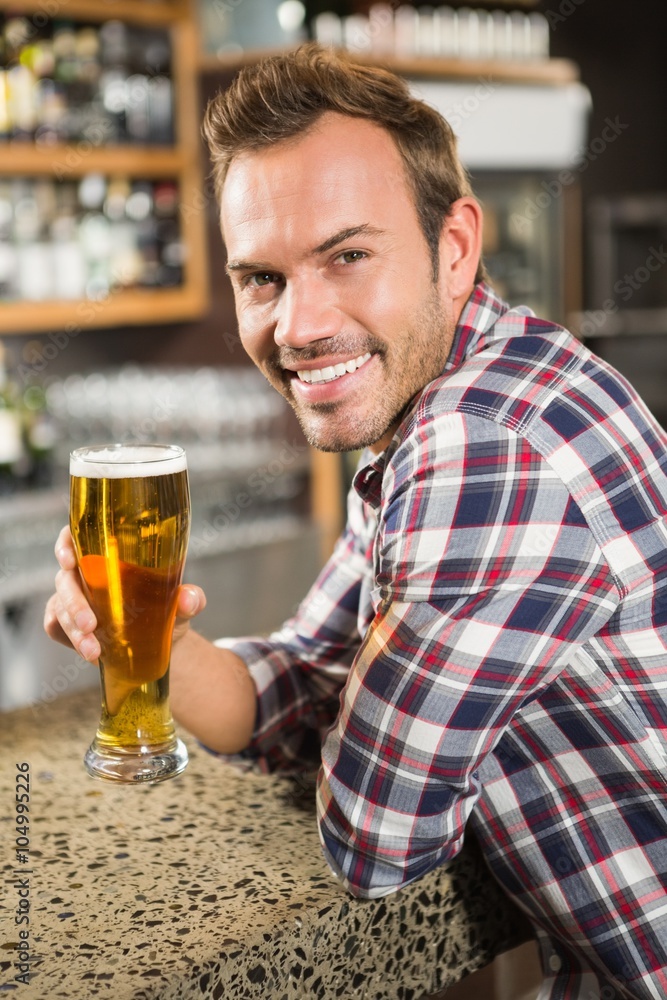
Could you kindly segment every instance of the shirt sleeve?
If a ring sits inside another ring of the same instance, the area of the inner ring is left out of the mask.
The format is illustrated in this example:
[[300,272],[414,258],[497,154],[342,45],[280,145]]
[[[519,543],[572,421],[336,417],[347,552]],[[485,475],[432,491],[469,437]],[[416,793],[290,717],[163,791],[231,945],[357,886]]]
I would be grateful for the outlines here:
[[480,793],[478,769],[512,722],[554,680],[576,648],[607,622],[620,600],[613,577],[577,505],[552,469],[520,435],[487,419],[447,413],[398,449],[385,476],[388,491],[378,529],[380,608],[351,669],[340,714],[323,747],[323,766],[318,779],[318,812],[321,842],[331,868],[353,894],[374,898],[392,892],[454,856],[461,848],[465,824]]
[[251,743],[244,755],[260,760],[265,770],[292,770],[304,767],[319,767],[322,739],[338,714],[341,694],[352,663],[362,641],[360,606],[368,589],[368,550],[375,536],[377,519],[352,490],[348,499],[348,515],[346,527],[327,563],[293,617],[268,637],[219,640],[217,644],[231,649],[246,662],[257,689],[258,703],[255,727]]

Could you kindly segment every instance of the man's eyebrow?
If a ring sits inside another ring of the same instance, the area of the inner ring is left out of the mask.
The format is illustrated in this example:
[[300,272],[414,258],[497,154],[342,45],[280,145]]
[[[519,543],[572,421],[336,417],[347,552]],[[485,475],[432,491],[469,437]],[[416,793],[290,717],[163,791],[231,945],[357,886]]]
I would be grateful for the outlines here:
[[334,248],[344,242],[357,236],[373,236],[378,237],[384,235],[385,231],[369,224],[362,224],[357,226],[345,228],[334,234],[317,246],[311,251],[312,255],[316,255],[324,253]]
[[[362,224],[357,226],[347,227],[329,237],[310,251],[308,256],[315,256],[325,253],[348,240],[358,236],[366,236],[377,237],[385,235],[385,231],[369,224]],[[275,270],[270,264],[256,261],[231,260],[226,263],[226,270],[228,274],[239,271],[255,272],[264,271],[271,272]]]
[[226,263],[225,268],[226,272],[229,274],[235,271],[265,271],[270,272],[274,270],[268,265],[258,262],[238,260],[239,261],[231,260]]

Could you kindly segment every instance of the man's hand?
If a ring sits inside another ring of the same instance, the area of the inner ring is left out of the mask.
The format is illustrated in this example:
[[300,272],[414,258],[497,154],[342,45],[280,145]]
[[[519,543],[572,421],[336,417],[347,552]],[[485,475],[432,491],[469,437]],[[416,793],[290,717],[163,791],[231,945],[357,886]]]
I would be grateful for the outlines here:
[[[248,746],[253,730],[256,711],[256,689],[243,660],[231,651],[217,647],[189,628],[190,621],[206,606],[204,591],[197,586],[188,584],[181,586],[178,597],[178,608],[173,637],[170,677],[170,703],[175,718],[207,746],[222,753],[236,753]],[[64,527],[54,547],[60,568],[56,576],[56,591],[47,602],[44,619],[44,628],[49,637],[74,649],[86,660],[96,663],[101,651],[99,642],[94,633],[97,626],[96,618],[83,593],[73,544],[69,528]]]
[[[60,643],[74,648],[82,657],[90,662],[96,662],[101,652],[99,642],[94,633],[97,623],[94,613],[87,601],[82,589],[70,528],[64,527],[59,534],[54,550],[60,567],[55,579],[56,591],[47,602],[44,619],[44,628],[49,637]],[[179,589],[177,616],[173,634],[173,643],[177,642],[188,630],[190,620],[206,607],[206,598],[201,588],[187,584]]]

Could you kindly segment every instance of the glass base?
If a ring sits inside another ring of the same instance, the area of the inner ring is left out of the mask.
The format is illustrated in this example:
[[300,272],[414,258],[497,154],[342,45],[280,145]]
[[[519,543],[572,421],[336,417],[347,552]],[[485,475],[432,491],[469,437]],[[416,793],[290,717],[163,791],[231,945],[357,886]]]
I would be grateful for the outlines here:
[[93,776],[112,781],[130,783],[152,783],[164,780],[181,773],[188,764],[188,753],[184,743],[177,738],[174,743],[162,748],[129,749],[104,747],[94,740],[83,759],[87,771]]

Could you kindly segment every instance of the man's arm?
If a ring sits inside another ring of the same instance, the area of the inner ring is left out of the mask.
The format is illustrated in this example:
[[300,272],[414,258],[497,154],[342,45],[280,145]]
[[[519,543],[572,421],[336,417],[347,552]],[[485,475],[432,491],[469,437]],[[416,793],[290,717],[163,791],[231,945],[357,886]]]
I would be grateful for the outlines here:
[[295,613],[281,628],[265,638],[226,640],[224,645],[238,654],[248,666],[258,694],[256,725],[249,751],[262,759],[265,766],[271,770],[320,765],[320,743],[338,715],[341,693],[367,627],[373,616],[370,594],[370,551],[375,537],[376,519],[352,489],[348,499],[348,518],[345,531],[338,541],[332,555]]
[[[190,621],[205,607],[205,596],[200,588],[187,585],[181,587],[172,650],[170,677],[170,701],[174,717],[201,741],[218,752],[231,754],[244,750],[249,744],[254,727],[257,703],[256,689],[244,661],[233,652],[217,647],[190,629]],[[56,591],[47,603],[44,620],[45,630],[52,639],[72,647],[85,659],[94,663],[100,655],[100,645],[94,633],[97,623],[82,590],[69,528],[63,528],[56,543],[56,556],[61,567],[56,578]]]
[[[320,741],[337,716],[340,694],[361,641],[359,620],[371,620],[363,608],[362,581],[368,570],[368,549],[375,535],[375,522],[352,491],[348,507],[348,525],[333,554],[294,616],[268,638],[246,638],[212,643],[190,630],[190,622],[206,604],[202,589],[191,585],[181,586],[171,659],[170,698],[174,717],[211,749],[224,753],[251,752],[272,769],[294,768],[295,764],[318,764]],[[94,663],[100,653],[95,619],[82,591],[70,534],[68,528],[62,530],[55,547],[61,568],[56,578],[56,592],[46,605],[45,629],[52,639],[74,647],[84,658]]]
[[234,754],[245,750],[251,742],[257,709],[257,691],[245,662],[233,652],[219,648],[190,628],[173,647],[170,674],[170,702],[174,718],[207,747],[221,754]]

